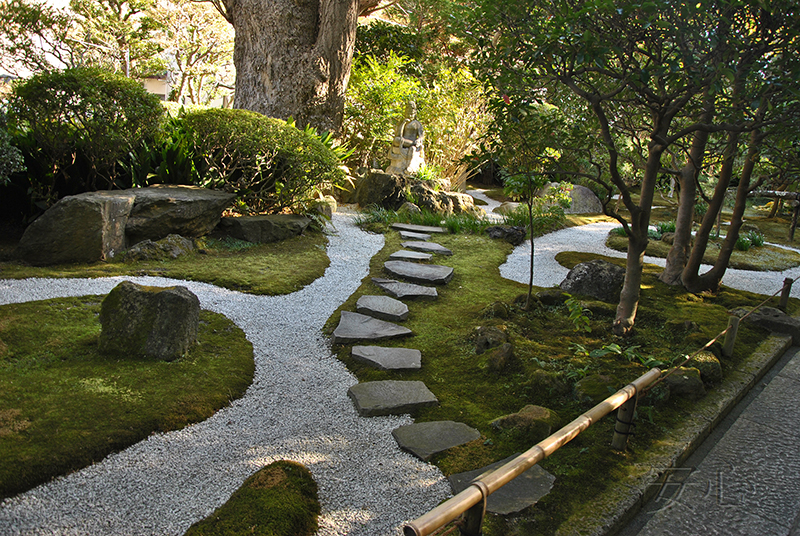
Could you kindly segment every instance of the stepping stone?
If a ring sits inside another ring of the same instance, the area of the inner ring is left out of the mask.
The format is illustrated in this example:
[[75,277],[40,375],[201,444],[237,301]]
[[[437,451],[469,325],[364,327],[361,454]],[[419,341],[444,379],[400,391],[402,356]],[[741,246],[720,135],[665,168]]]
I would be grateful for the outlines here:
[[421,241],[409,241],[401,243],[402,247],[413,250],[434,253],[449,256],[453,254],[451,250],[437,243]]
[[439,234],[447,233],[447,230],[441,227],[435,226],[428,226],[404,223],[393,223],[391,226],[393,229],[401,231],[407,231],[423,233],[441,233]]
[[451,448],[480,438],[480,432],[462,423],[451,421],[436,421],[417,423],[399,427],[392,431],[393,436],[400,448],[413,454],[424,461],[428,461],[433,455]]
[[332,339],[332,344],[345,344],[355,342],[362,340],[383,340],[390,339],[412,335],[412,330],[398,325],[361,314],[347,311],[342,311],[341,316],[340,323],[334,331]]
[[366,417],[373,416],[396,415],[411,413],[424,408],[438,405],[438,400],[422,381],[402,381],[386,380],[360,383],[353,386],[348,390],[348,395],[353,401],[359,415]]
[[386,321],[395,322],[406,320],[409,314],[408,306],[401,301],[385,296],[366,295],[360,297],[357,302],[356,307],[357,312],[363,314]]
[[419,240],[426,241],[432,239],[430,234],[411,232],[412,231],[400,231],[401,238],[409,240]]
[[[556,477],[542,469],[538,464],[531,468],[489,496],[487,503],[487,511],[502,515],[518,512],[534,504],[551,490]],[[503,460],[499,461],[480,469],[452,475],[448,478],[454,495],[465,489],[475,480],[481,476],[494,470],[514,459],[519,454],[515,454]]]
[[403,299],[434,300],[438,298],[438,293],[436,289],[432,287],[428,287],[409,283],[400,282],[395,280],[378,278],[372,278],[372,282],[386,292],[399,299]]
[[393,260],[421,261],[431,260],[433,254],[414,251],[400,250],[390,255],[389,258]]
[[421,352],[415,349],[399,348],[391,348],[375,346],[354,346],[351,351],[351,355],[355,360],[382,370],[419,370],[421,367]]
[[448,283],[453,278],[454,272],[452,267],[437,265],[430,265],[404,261],[386,261],[383,266],[389,274],[398,277],[418,283],[427,283],[441,285]]

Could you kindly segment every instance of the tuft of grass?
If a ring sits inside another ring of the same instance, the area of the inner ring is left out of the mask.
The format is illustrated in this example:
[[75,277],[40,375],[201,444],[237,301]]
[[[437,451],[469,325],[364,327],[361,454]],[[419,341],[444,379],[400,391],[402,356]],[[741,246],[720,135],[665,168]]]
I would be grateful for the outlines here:
[[247,479],[226,503],[205,519],[196,523],[186,532],[186,536],[243,536],[253,534],[267,536],[310,536],[315,533],[318,527],[317,519],[320,512],[320,506],[317,493],[317,486],[307,468],[300,464],[289,461],[277,461],[263,468]]
[[221,240],[209,239],[200,242],[200,248],[195,252],[175,259],[156,261],[125,262],[118,260],[90,264],[62,265],[43,267],[32,267],[16,262],[0,262],[0,278],[15,279],[31,277],[54,278],[77,277],[99,277],[123,275],[149,275],[204,282],[233,290],[261,295],[281,295],[297,291],[323,275],[330,262],[325,249],[327,238],[321,232],[306,232],[304,235],[276,243],[257,244],[229,238]]
[[254,370],[253,351],[243,332],[224,316],[207,311],[201,311],[198,342],[186,356],[171,363],[141,359],[117,360],[98,353],[100,296],[86,296],[0,306],[0,453],[0,498],[12,496],[65,473],[84,467],[145,438],[153,432],[173,430],[205,419],[243,394],[252,381]]

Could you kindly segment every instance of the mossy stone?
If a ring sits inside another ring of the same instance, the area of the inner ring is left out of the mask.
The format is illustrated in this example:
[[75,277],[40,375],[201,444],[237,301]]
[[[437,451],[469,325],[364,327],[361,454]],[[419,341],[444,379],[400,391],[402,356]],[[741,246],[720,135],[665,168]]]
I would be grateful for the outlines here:
[[698,353],[689,363],[699,370],[702,381],[706,384],[716,384],[722,381],[723,377],[722,368],[719,359],[710,351],[706,350]]
[[505,343],[498,347],[487,352],[487,363],[489,371],[496,373],[503,373],[512,367],[515,359],[513,347],[510,343]]
[[498,430],[505,431],[517,439],[530,444],[537,443],[550,435],[552,431],[560,426],[561,420],[555,411],[541,406],[533,405],[527,405],[518,412],[500,417],[490,422],[491,426]]
[[506,333],[505,326],[482,326],[475,329],[474,338],[476,349],[476,354],[480,355],[490,349],[498,347],[508,342],[508,337]]
[[670,388],[671,395],[679,396],[687,398],[691,400],[697,400],[705,396],[706,392],[699,370],[697,368],[681,367],[670,375],[666,377],[665,382]]

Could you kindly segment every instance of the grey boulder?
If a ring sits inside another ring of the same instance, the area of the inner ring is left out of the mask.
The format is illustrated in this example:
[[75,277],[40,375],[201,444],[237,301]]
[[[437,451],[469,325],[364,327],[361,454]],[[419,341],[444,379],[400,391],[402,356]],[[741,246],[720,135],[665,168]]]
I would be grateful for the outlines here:
[[625,276],[625,269],[612,263],[596,259],[578,264],[572,268],[560,286],[563,291],[572,294],[592,297],[603,302],[612,303],[618,302]]
[[135,195],[135,202],[127,222],[126,233],[130,242],[135,243],[146,239],[159,240],[171,234],[176,234],[186,237],[198,237],[206,235],[219,223],[222,213],[235,198],[234,194],[193,186],[171,185],[156,185],[145,188],[135,188],[124,191]]
[[166,361],[172,361],[184,355],[196,341],[199,322],[200,303],[198,297],[184,287],[146,287],[124,280],[112,290],[102,302],[100,315],[101,331],[98,349],[104,354],[120,357],[142,357]]
[[134,202],[135,195],[125,192],[111,192],[101,191],[64,197],[27,227],[17,249],[17,254],[25,261],[34,265],[45,265],[61,263],[87,263],[110,259],[126,247],[125,231]]
[[273,215],[265,215],[234,217],[224,217],[220,223],[220,229],[235,238],[254,243],[268,243],[282,241],[302,234],[311,223],[310,219],[302,215],[286,214],[275,214]]

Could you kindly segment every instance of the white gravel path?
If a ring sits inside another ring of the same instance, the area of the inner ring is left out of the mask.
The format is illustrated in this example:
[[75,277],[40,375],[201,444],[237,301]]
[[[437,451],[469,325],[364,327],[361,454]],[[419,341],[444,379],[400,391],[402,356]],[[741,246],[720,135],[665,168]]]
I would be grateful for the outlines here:
[[[0,305],[56,297],[106,293],[123,279],[156,286],[183,284],[199,296],[203,307],[226,315],[244,330],[255,349],[256,371],[254,381],[244,397],[205,421],[176,432],[157,434],[92,466],[0,503],[0,535],[178,535],[223,503],[248,475],[277,459],[290,459],[308,465],[319,485],[322,508],[319,535],[374,535],[399,534],[401,523],[422,514],[450,495],[448,485],[438,469],[398,450],[390,431],[412,421],[408,416],[359,418],[345,392],[357,381],[333,355],[320,329],[335,309],[354,292],[368,272],[369,259],[383,247],[383,236],[364,233],[353,226],[349,215],[338,214],[333,217],[338,233],[331,237],[328,252],[331,264],[324,277],[292,295],[274,297],[252,296],[204,284],[149,277],[86,279],[56,279],[0,280]],[[553,259],[559,251],[588,251],[621,258],[624,254],[605,248],[605,237],[615,223],[598,223],[558,231],[535,240],[535,286],[547,287],[559,284],[568,272]],[[723,284],[769,295],[780,287],[784,277],[800,275],[800,267],[786,272],[750,272],[728,269]],[[527,284],[530,249],[528,242],[514,250],[500,270],[503,277]],[[646,262],[663,265],[663,259],[647,258]],[[792,295],[800,297],[799,284]]]
[[[534,286],[550,287],[559,285],[567,275],[568,270],[555,261],[555,255],[562,251],[575,251],[595,253],[611,257],[624,258],[625,253],[610,249],[605,244],[608,232],[620,224],[607,222],[601,222],[582,226],[563,229],[534,239]],[[771,295],[782,287],[785,277],[800,277],[800,266],[783,272],[768,272],[728,269],[721,283],[730,287],[762,294]],[[530,245],[527,241],[522,245],[518,246],[508,258],[507,262],[500,266],[501,277],[527,284],[529,279]],[[665,259],[645,256],[645,262],[665,267]],[[800,283],[792,287],[791,297],[800,297]],[[705,265],[700,272],[711,268]]]
[[243,397],[205,421],[179,431],[155,435],[92,466],[0,503],[0,535],[177,535],[224,503],[250,474],[275,460],[290,459],[307,465],[318,483],[323,511],[320,517],[320,535],[375,535],[398,534],[401,523],[417,517],[451,494],[445,478],[437,468],[400,451],[390,433],[396,427],[413,422],[408,416],[362,418],[357,415],[346,391],[358,381],[334,355],[319,330],[337,307],[353,293],[368,272],[369,259],[383,247],[383,236],[363,233],[350,223],[348,216],[335,215],[338,234],[331,237],[328,252],[331,262],[324,277],[292,295],[274,297],[246,295],[205,284],[149,277],[88,279],[0,280],[0,304],[59,297],[106,293],[123,279],[154,286],[185,285],[199,297],[203,307],[229,316],[254,344],[256,367],[254,382]]

